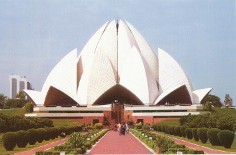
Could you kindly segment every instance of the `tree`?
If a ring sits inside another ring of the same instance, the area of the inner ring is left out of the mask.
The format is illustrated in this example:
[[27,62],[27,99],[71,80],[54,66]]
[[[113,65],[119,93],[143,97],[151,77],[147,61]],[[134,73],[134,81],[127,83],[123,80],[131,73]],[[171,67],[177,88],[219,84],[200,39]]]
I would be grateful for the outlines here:
[[25,107],[24,107],[27,113],[29,113],[33,112],[33,105],[29,102],[28,101],[25,105]]
[[3,108],[7,98],[7,97],[3,95],[5,94],[0,94],[0,109],[2,109]]
[[232,99],[229,95],[230,94],[226,94],[225,98],[224,103],[226,107],[231,107],[232,105],[233,100]]
[[20,91],[16,96],[16,98],[22,100],[26,100],[26,96],[24,92],[22,91]]
[[203,104],[204,106],[207,101],[212,103],[210,104],[213,105],[215,107],[222,107],[222,104],[219,97],[214,95],[209,94],[205,96],[201,102],[202,106]]

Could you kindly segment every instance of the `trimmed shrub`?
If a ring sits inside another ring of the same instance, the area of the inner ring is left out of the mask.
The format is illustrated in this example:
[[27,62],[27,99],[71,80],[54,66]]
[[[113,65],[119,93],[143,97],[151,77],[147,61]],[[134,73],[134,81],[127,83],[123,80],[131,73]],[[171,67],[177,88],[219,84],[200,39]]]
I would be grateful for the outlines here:
[[177,126],[173,129],[175,130],[175,135],[178,136],[182,137],[181,130],[180,132],[180,128],[181,127]]
[[192,139],[193,137],[192,133],[192,129],[190,128],[186,128],[185,132],[188,139]]
[[38,138],[38,133],[36,129],[30,129],[29,131],[28,129],[29,140],[29,144],[32,145],[33,145],[37,142]]
[[94,128],[99,130],[102,129],[103,126],[102,123],[96,123],[94,126]]
[[23,148],[26,147],[27,143],[28,145],[29,139],[29,135],[27,131],[21,130],[17,132],[16,131],[17,136],[16,143],[19,148]]
[[233,132],[228,130],[221,130],[217,135],[221,144],[226,148],[230,148],[233,142],[234,138],[234,136],[235,136]]
[[199,137],[197,133],[197,128],[192,128],[192,134],[195,141],[199,141]]
[[180,129],[181,135],[184,137],[186,137],[186,131],[185,133],[186,127],[185,126],[181,126]]
[[142,127],[142,123],[140,122],[141,123],[136,123],[135,126],[136,129],[141,129]]
[[197,130],[197,134],[202,143],[206,144],[204,143],[206,143],[208,139],[207,135],[208,129],[206,128],[198,128]]
[[47,136],[46,131],[44,128],[39,128],[41,129],[37,129],[38,133],[37,141],[40,143],[42,143],[43,139],[44,141],[46,136]]
[[217,135],[220,131],[220,129],[216,128],[212,128],[208,130],[207,135],[209,139],[209,142],[214,146],[220,146],[221,145],[219,139]]
[[8,132],[4,134],[2,138],[3,144],[3,145],[7,151],[10,151],[14,149],[16,145],[16,142],[17,134],[13,132]]

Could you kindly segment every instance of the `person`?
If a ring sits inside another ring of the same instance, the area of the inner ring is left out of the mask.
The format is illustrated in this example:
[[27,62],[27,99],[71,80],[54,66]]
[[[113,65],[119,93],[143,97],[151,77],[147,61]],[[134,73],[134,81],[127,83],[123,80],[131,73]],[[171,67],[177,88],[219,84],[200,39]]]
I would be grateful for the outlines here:
[[117,131],[117,124],[115,124],[114,127],[114,131]]
[[119,124],[121,123],[117,124],[117,129],[120,136],[121,134],[121,124]]
[[126,121],[125,128],[125,129],[128,134],[129,130],[129,126],[127,122]]
[[121,134],[125,135],[125,133],[126,127],[125,122],[123,122],[121,128]]

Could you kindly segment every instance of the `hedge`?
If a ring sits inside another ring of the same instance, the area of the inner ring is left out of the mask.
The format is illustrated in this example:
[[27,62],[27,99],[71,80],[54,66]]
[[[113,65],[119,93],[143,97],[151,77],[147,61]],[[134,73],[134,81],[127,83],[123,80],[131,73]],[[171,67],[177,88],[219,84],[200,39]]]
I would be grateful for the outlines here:
[[45,137],[48,136],[46,129],[42,128],[38,129],[36,130],[38,130],[38,134],[37,141],[40,143],[42,143],[43,140],[45,140]]
[[29,133],[27,131],[21,130],[17,132],[16,131],[17,136],[16,141],[16,143],[19,148],[23,148],[26,147],[27,143],[28,145],[29,139]]
[[38,138],[38,131],[35,129],[30,129],[29,131],[28,129],[29,139],[29,144],[32,145],[33,145],[37,142]]
[[221,130],[217,128],[212,128],[208,130],[207,135],[209,139],[209,142],[214,146],[220,146],[221,144],[217,135]]
[[7,151],[11,151],[15,148],[16,144],[16,142],[17,134],[13,132],[8,132],[4,134],[2,138],[3,144],[3,145]]
[[182,137],[182,132],[181,134],[180,128],[181,127],[177,126],[173,129],[175,130],[175,135],[181,137]]
[[193,137],[192,133],[192,129],[190,128],[186,128],[185,132],[188,139],[192,139]]
[[186,131],[185,133],[186,127],[185,126],[181,126],[180,128],[181,134],[183,137],[186,137]]
[[198,128],[197,131],[198,136],[201,141],[201,142],[205,144],[207,142],[208,138],[207,134],[208,130],[207,128]]
[[226,148],[230,148],[233,142],[235,134],[231,131],[227,130],[221,130],[217,135],[221,144]]
[[199,137],[197,133],[197,128],[192,128],[192,134],[195,141],[199,141]]

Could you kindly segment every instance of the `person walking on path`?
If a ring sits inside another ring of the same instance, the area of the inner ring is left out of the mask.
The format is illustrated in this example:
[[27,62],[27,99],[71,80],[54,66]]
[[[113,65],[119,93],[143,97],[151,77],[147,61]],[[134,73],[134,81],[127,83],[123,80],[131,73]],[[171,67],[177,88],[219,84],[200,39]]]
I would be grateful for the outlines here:
[[126,121],[125,128],[126,132],[129,133],[129,126],[127,122]]
[[120,136],[121,134],[121,124],[119,124],[121,123],[117,124],[117,129]]

